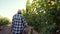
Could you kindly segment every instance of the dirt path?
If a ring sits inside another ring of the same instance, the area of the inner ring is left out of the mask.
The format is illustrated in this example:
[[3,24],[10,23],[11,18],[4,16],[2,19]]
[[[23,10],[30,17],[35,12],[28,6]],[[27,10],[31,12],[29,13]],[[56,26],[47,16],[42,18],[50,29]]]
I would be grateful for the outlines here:
[[0,34],[11,34],[11,24],[7,25],[6,27],[2,27],[4,28],[0,31]]
[[[0,34],[12,34],[11,31],[11,24],[8,25],[4,27],[3,28],[0,32]],[[33,34],[37,34],[37,32],[33,31],[35,33]]]

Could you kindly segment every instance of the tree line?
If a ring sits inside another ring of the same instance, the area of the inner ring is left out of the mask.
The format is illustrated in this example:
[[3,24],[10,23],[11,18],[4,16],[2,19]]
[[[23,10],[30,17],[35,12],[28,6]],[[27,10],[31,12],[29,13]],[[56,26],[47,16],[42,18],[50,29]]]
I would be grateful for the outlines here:
[[40,33],[47,34],[51,34],[51,32],[57,33],[56,32],[55,30],[60,28],[60,0],[33,0],[31,3],[30,0],[27,0],[26,7],[26,9],[22,9],[23,13],[23,14],[25,17],[28,24],[28,25],[33,26],[36,31]]

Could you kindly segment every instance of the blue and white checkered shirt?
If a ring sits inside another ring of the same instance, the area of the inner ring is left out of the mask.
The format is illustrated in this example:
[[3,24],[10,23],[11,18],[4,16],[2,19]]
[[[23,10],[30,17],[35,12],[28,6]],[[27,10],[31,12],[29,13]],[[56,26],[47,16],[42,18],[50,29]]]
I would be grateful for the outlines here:
[[16,14],[13,16],[12,23],[12,33],[21,33],[27,25],[26,21],[25,20],[25,19],[22,14]]

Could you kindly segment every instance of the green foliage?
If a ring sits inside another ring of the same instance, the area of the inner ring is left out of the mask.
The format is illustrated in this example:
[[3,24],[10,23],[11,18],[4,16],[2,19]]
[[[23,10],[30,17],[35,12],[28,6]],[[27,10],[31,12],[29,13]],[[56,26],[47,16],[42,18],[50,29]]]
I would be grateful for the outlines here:
[[2,26],[4,26],[11,23],[10,19],[9,19],[5,17],[0,16],[0,30],[2,30]]
[[[59,26],[60,28],[60,0],[59,1],[57,0],[33,0],[31,4],[29,0],[27,0],[26,8],[25,12],[27,12],[22,14],[25,16],[25,17],[28,24],[29,25],[34,27],[36,31],[40,33],[41,32],[44,34],[51,34],[51,33],[55,28],[56,27]],[[24,12],[24,11],[23,10],[23,12]],[[56,25],[57,25],[58,26],[56,26]]]
[[0,26],[6,25],[11,23],[9,19],[5,17],[4,18],[0,18]]

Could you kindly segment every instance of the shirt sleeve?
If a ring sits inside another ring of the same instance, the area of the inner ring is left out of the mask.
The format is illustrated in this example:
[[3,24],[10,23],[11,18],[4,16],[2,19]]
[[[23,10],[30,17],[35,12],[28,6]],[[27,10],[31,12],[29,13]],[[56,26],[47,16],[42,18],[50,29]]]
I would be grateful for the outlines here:
[[24,17],[22,20],[23,22],[24,28],[28,26],[26,21]]
[[14,28],[14,25],[18,25],[14,23],[17,22],[16,17],[17,19],[17,15],[14,15],[12,18],[12,28]]

